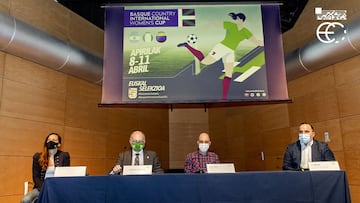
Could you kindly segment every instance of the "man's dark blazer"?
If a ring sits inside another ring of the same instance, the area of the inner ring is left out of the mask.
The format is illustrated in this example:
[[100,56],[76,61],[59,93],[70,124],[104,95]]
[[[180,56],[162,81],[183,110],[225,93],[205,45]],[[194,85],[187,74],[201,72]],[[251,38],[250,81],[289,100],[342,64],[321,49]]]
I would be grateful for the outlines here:
[[[144,159],[144,165],[152,165],[152,172],[155,173],[162,173],[164,172],[162,168],[159,160],[156,153],[157,152],[145,150],[143,151]],[[132,152],[133,151],[130,150],[120,153],[116,164],[121,166],[123,168],[124,165],[132,165]]]
[[[300,170],[301,156],[301,146],[300,141],[298,141],[288,145],[286,151],[284,155],[283,166],[283,170]],[[313,143],[311,147],[312,155],[312,161],[334,161],[335,159],[334,155],[330,148],[329,148],[327,143],[318,141],[313,139]]]

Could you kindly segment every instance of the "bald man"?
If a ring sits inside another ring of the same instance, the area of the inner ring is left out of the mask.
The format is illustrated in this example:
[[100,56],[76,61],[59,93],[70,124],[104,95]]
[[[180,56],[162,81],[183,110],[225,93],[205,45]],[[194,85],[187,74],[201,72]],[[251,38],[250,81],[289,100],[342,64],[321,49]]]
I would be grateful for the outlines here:
[[120,174],[124,165],[152,165],[152,172],[155,173],[163,173],[160,162],[157,156],[156,152],[144,149],[146,140],[145,139],[145,134],[141,131],[135,131],[133,132],[132,132],[129,139],[129,143],[131,146],[132,150],[130,150],[120,153],[116,164],[113,168],[110,174]]
[[185,164],[185,168],[184,169],[185,173],[206,173],[207,171],[206,164],[209,164],[220,163],[219,158],[217,154],[213,152],[209,152],[208,150],[211,144],[211,142],[210,137],[208,133],[202,132],[204,133],[200,133],[197,143],[198,145],[198,150],[194,152],[190,153],[186,156]]

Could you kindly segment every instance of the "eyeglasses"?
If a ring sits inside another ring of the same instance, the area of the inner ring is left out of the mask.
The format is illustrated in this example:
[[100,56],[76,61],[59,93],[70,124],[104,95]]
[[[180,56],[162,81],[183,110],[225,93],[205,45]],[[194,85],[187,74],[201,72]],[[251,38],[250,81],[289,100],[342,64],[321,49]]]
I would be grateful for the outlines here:
[[300,129],[299,133],[311,133],[312,131],[307,130],[301,131]]

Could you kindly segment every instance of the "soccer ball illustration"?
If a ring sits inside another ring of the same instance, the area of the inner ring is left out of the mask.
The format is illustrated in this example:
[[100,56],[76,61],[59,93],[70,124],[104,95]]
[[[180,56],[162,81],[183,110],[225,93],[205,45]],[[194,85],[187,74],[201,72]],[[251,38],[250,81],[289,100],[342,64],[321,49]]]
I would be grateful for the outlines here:
[[187,36],[187,42],[191,44],[195,44],[197,40],[197,36],[195,34],[191,34]]

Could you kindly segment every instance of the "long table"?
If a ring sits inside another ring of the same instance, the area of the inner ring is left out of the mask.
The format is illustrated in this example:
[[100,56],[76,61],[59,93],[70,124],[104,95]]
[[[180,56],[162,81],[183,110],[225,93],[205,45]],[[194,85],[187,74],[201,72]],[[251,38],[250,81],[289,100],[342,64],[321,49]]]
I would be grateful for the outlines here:
[[233,203],[301,203],[351,203],[349,188],[345,172],[343,171],[315,171],[313,172],[275,171],[273,172],[243,172],[232,174],[168,174],[129,176],[120,176],[116,175],[106,176],[95,176],[77,177],[47,178],[40,193],[38,203],[78,203],[82,202],[91,203],[141,203]]

